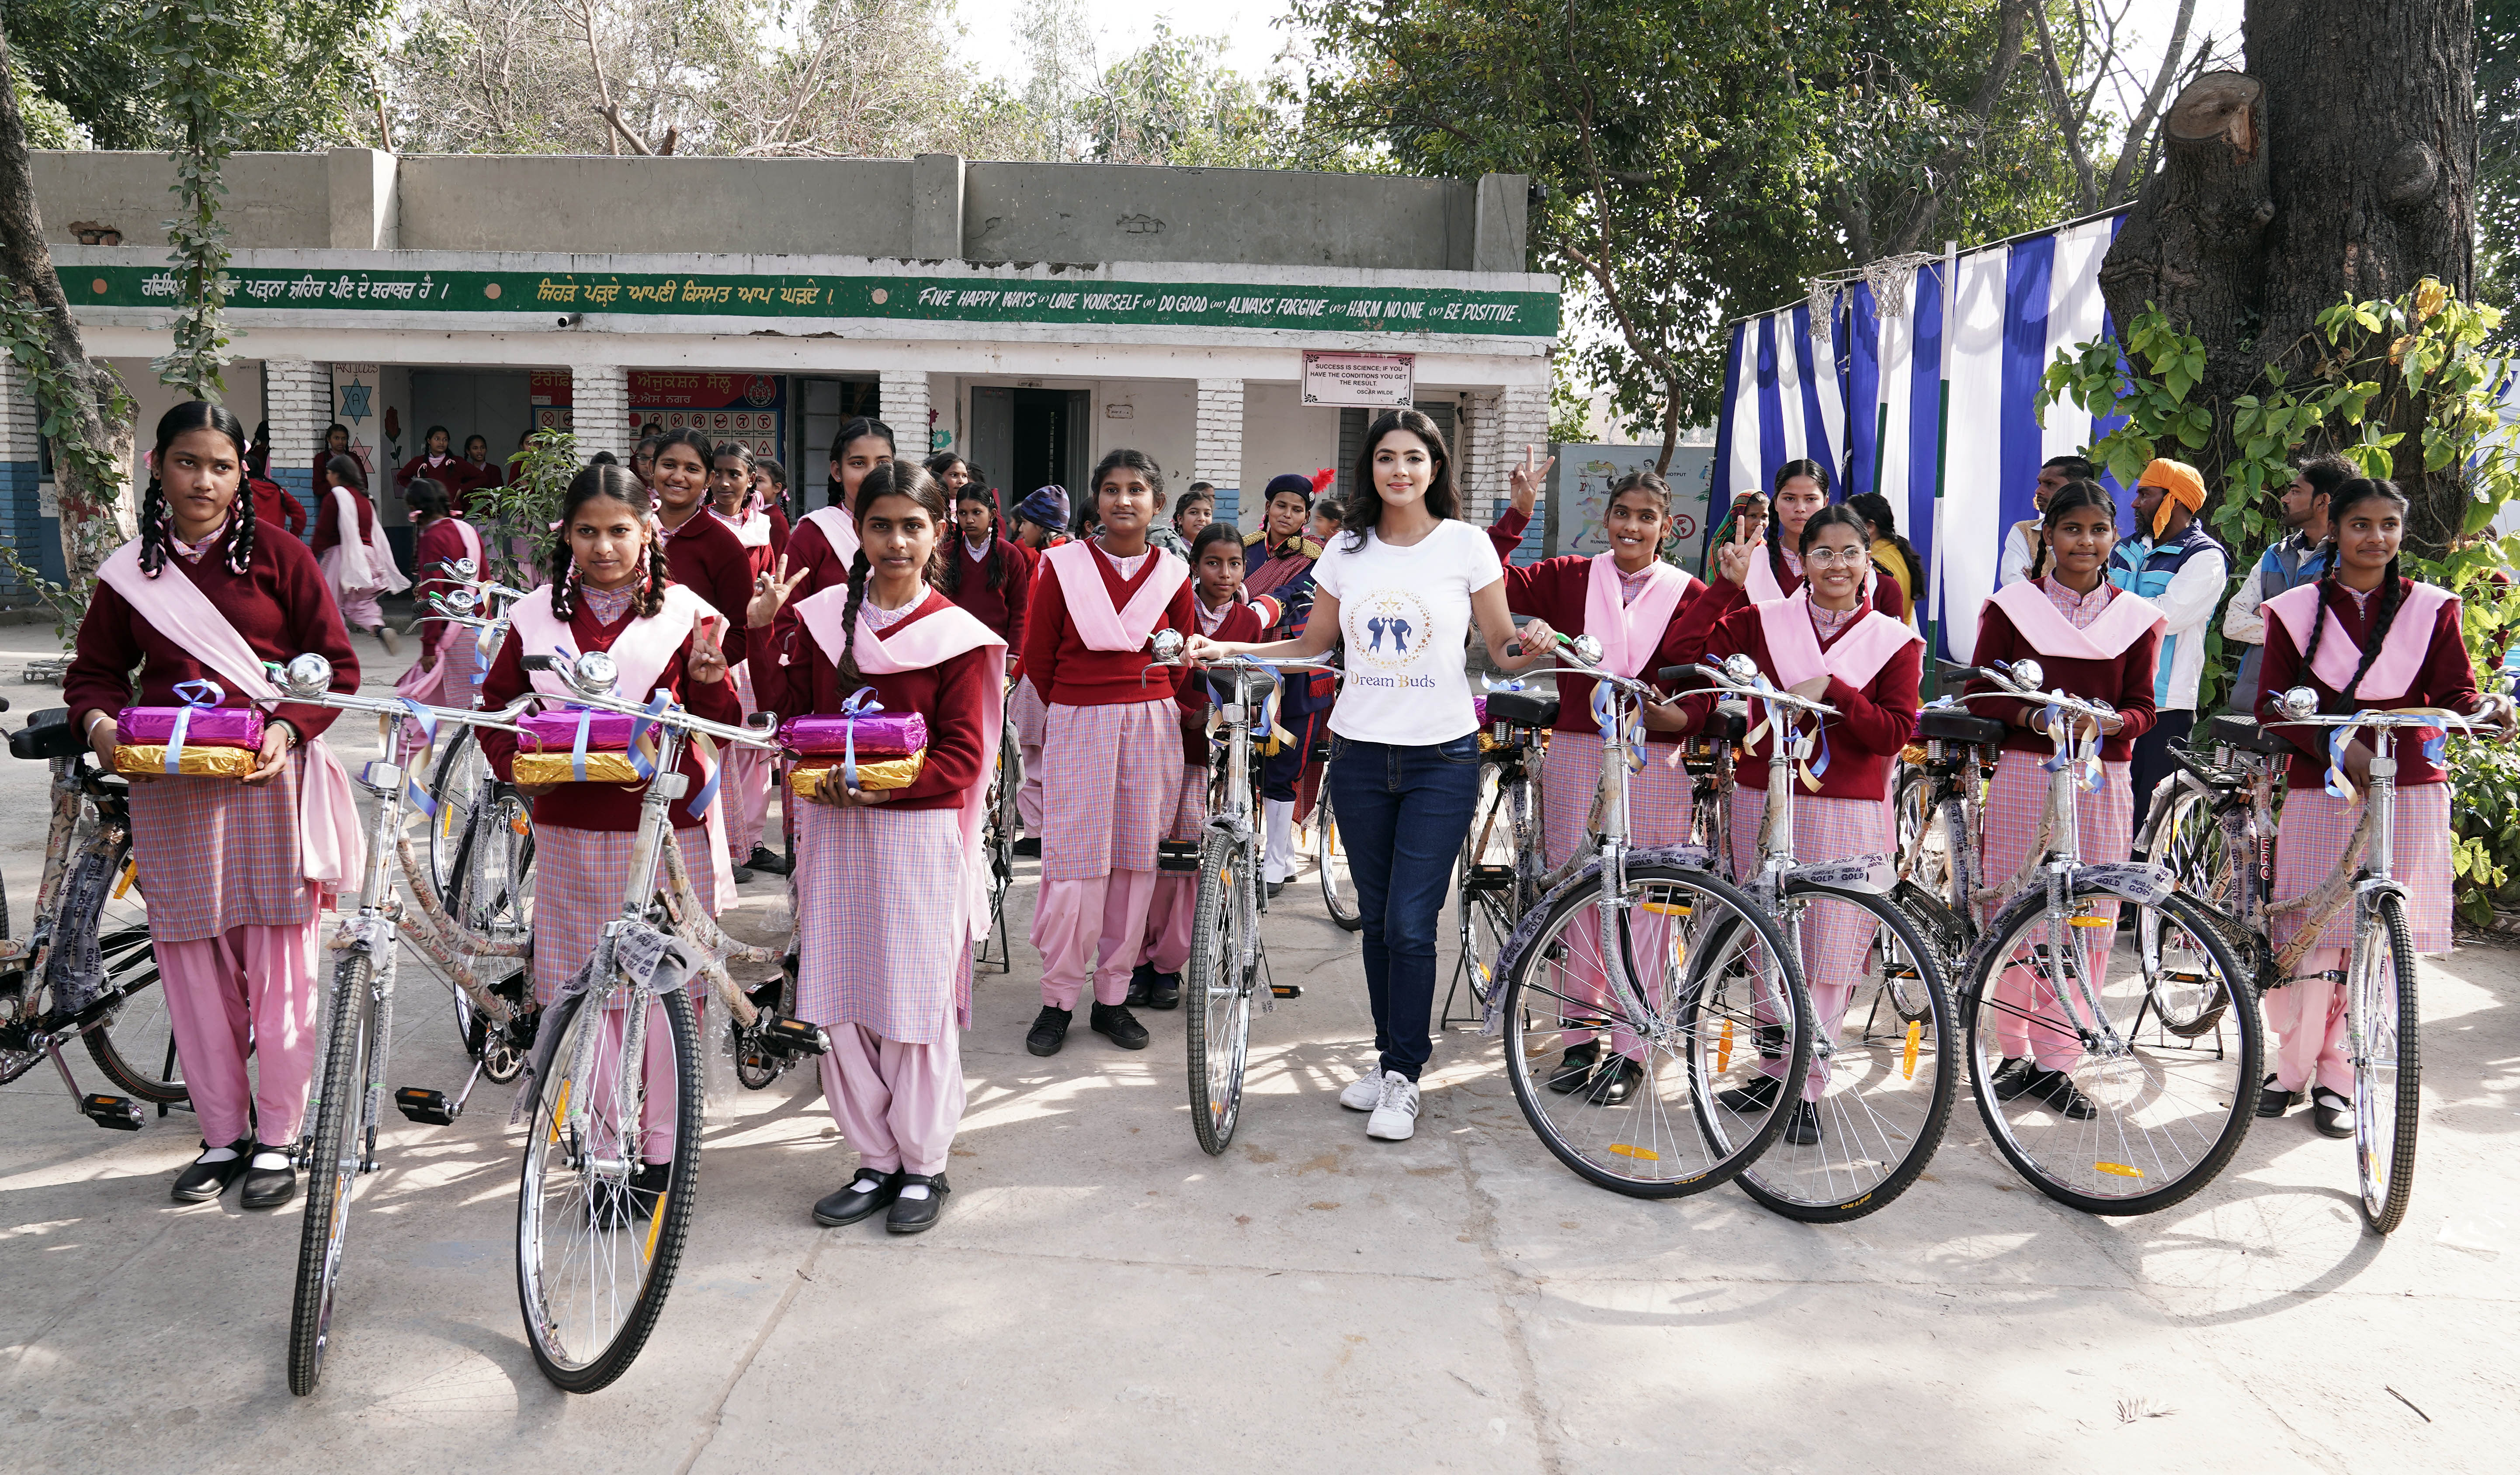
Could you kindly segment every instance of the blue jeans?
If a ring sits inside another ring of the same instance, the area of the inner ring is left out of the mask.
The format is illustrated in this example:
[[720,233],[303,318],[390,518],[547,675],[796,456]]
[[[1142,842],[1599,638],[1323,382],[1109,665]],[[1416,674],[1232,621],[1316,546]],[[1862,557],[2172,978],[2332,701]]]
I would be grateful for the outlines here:
[[1429,1029],[1434,1001],[1437,927],[1473,814],[1482,767],[1475,733],[1444,744],[1405,746],[1333,738],[1327,782],[1362,916],[1363,956],[1381,1067],[1417,1081],[1433,1049]]

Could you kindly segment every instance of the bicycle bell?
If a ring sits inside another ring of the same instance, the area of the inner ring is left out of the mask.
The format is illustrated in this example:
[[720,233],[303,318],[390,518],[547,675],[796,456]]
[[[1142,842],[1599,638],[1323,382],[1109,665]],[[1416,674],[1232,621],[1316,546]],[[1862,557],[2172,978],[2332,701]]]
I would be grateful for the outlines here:
[[461,587],[441,593],[435,601],[446,613],[461,616],[470,616],[473,611],[477,603],[475,592],[469,587]]
[[2280,705],[2286,716],[2296,720],[2309,718],[2317,714],[2320,705],[2318,693],[2308,686],[2297,686],[2287,690],[2281,696]]
[[302,699],[313,699],[321,696],[330,690],[333,679],[333,668],[328,658],[318,653],[306,652],[293,657],[279,671],[280,685],[286,694]]
[[1754,684],[1760,675],[1754,659],[1744,653],[1735,653],[1725,658],[1721,668],[1726,678],[1732,683],[1745,686]]
[[1574,655],[1585,664],[1598,666],[1603,658],[1603,649],[1598,638],[1588,633],[1569,638],[1568,646]]
[[591,651],[575,657],[570,674],[570,685],[582,694],[599,696],[613,694],[618,674],[615,660],[605,651]]
[[1172,665],[1181,663],[1186,648],[1186,639],[1178,630],[1163,629],[1155,632],[1149,642],[1149,650],[1156,663]]
[[2011,663],[2009,673],[2016,683],[2023,687],[2036,690],[2044,687],[2044,668],[2036,659],[2024,658]]
[[449,566],[455,577],[468,580],[473,578],[476,572],[476,565],[472,558],[466,556],[455,559]]

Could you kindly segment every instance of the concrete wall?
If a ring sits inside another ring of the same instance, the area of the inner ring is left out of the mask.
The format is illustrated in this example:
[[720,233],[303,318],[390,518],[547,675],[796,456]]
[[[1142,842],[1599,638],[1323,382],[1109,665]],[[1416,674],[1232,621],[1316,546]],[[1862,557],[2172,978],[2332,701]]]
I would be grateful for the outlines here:
[[415,249],[811,253],[897,256],[910,254],[912,161],[888,159],[744,159],[702,157],[423,156],[400,160],[401,247]]
[[1464,181],[1263,170],[976,162],[968,164],[962,233],[968,260],[1086,262],[1152,260],[1465,271],[1471,269],[1476,222],[1476,186]]
[[[1093,453],[1095,460],[1114,449],[1126,447],[1142,451],[1154,461],[1163,475],[1165,512],[1168,516],[1171,503],[1196,476],[1193,471],[1196,420],[1196,387],[1194,381],[1183,380],[1133,380],[1111,379],[1072,386],[1095,388]],[[1112,419],[1109,411],[1119,405],[1131,411],[1128,419]]]
[[[163,222],[176,211],[171,169],[166,156],[153,152],[30,152],[33,181],[48,242],[77,245],[70,224],[88,221],[119,230],[125,246],[164,246]],[[233,249],[332,245],[326,154],[239,154],[228,160],[223,217]]]
[[1272,477],[1283,473],[1309,474],[1318,469],[1337,465],[1340,416],[1336,408],[1303,406],[1297,384],[1246,381],[1240,521],[1246,530],[1257,530],[1261,524],[1263,490]]

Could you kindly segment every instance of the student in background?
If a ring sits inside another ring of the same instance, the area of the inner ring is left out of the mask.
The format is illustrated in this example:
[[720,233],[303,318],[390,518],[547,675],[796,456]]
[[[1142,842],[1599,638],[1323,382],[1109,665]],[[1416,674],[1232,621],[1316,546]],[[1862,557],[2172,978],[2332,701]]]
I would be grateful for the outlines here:
[[449,497],[452,510],[460,514],[468,510],[471,498],[478,491],[503,487],[506,483],[503,469],[489,459],[486,438],[476,433],[466,438],[462,460],[455,465],[453,478],[441,482]]
[[285,526],[290,535],[302,538],[309,522],[304,508],[280,484],[270,478],[268,469],[270,453],[268,423],[257,424],[253,445],[248,454],[247,470],[257,521],[266,527],[277,528]]
[[[1042,855],[1045,818],[1045,752],[1047,704],[1029,673],[1020,671],[1025,647],[1017,647],[1019,671],[1009,699],[1012,718],[1017,735],[1024,778],[1017,796],[1018,817],[1025,832],[1014,848],[1019,855],[1036,857]],[[1064,488],[1053,484],[1035,490],[1015,509],[1016,546],[1024,553],[1028,566],[1028,585],[1036,581],[1041,561],[1050,550],[1069,541],[1062,530],[1069,521],[1068,498]]]
[[939,553],[944,571],[940,587],[948,598],[1005,639],[1011,666],[1018,664],[1036,555],[1004,537],[994,497],[984,485],[968,481],[953,500],[954,525],[947,531],[952,547]]
[[1919,628],[1917,606],[1919,592],[1925,588],[1925,567],[1923,558],[1898,530],[1896,517],[1887,498],[1880,493],[1864,493],[1849,499],[1848,503],[1866,522],[1870,540],[1870,553],[1877,573],[1893,578],[1908,611],[1906,621],[1912,629]]
[[2076,455],[2052,457],[2040,469],[2034,488],[2035,515],[2012,525],[2008,531],[1999,559],[1998,588],[2022,580],[2042,576],[2053,569],[2053,555],[2044,544],[2044,516],[2052,494],[2072,480],[2096,481],[2099,472],[2091,461]]
[[400,468],[396,474],[396,491],[406,486],[416,477],[424,475],[447,488],[460,484],[459,461],[452,453],[450,432],[445,425],[431,425],[427,432],[424,450]]
[[1214,515],[1215,503],[1213,484],[1201,481],[1192,483],[1174,503],[1169,521],[1150,532],[1149,541],[1188,562],[1192,546],[1198,533]]
[[318,511],[313,549],[346,625],[374,635],[391,655],[400,653],[397,633],[383,621],[380,599],[382,594],[408,588],[367,495],[366,479],[357,460],[345,455],[333,458],[326,468],[327,488]]
[[2110,558],[2108,577],[2117,587],[2144,597],[2159,609],[2166,623],[2155,677],[2156,724],[2137,740],[2132,759],[2133,803],[2143,811],[2158,782],[2176,770],[2169,748],[2183,743],[2194,723],[2208,630],[2228,583],[2228,554],[2195,519],[2206,498],[2200,474],[2191,466],[2156,458],[2140,476],[2134,503],[2139,536],[2118,542]]
[[2278,497],[2278,511],[2287,533],[2264,552],[2252,573],[2242,579],[2224,615],[2223,632],[2227,645],[2238,645],[2244,651],[2228,704],[2236,708],[2256,690],[2266,635],[2263,602],[2288,590],[2317,580],[2324,573],[2330,498],[2348,481],[2360,476],[2359,469],[2341,456],[2329,454],[2308,458],[2298,469],[2295,479]]
[[[1301,634],[1315,596],[1314,567],[1324,545],[1304,535],[1309,508],[1316,493],[1335,480],[1335,471],[1325,469],[1308,477],[1294,472],[1276,475],[1264,487],[1264,523],[1261,531],[1243,537],[1242,560],[1250,572],[1243,580],[1244,598],[1269,600],[1277,615],[1255,641],[1292,640]],[[1263,782],[1265,843],[1262,877],[1274,897],[1296,869],[1295,827],[1302,788],[1307,769],[1319,769],[1311,756],[1322,723],[1335,696],[1335,679],[1326,675],[1288,681],[1281,694],[1282,723],[1297,741],[1264,760]]]

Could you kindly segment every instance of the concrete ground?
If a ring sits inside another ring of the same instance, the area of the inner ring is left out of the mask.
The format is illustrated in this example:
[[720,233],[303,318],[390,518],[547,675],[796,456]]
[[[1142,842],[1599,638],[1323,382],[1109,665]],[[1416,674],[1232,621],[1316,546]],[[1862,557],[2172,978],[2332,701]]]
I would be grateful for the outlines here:
[[[2520,1418],[2512,1316],[2520,1297],[2520,1189],[2508,1168],[2520,1112],[2520,954],[2467,950],[2424,971],[2424,1165],[2411,1219],[2387,1242],[2362,1231],[2346,1145],[2317,1138],[2302,1115],[2259,1126],[2220,1184],[2159,1217],[2095,1220],[2047,1200],[2002,1164],[1965,1100],[1927,1179],[1879,1215],[1831,1229],[1786,1223],[1729,1187],[1678,1202],[1642,1203],[1587,1186],[1549,1158],[1519,1118],[1493,1044],[1462,1031],[1441,1042],[1416,1140],[1378,1144],[1331,1097],[1364,1060],[1370,1030],[1355,951],[1307,887],[1289,890],[1266,925],[1274,968],[1306,993],[1256,1023],[1252,1096],[1233,1149],[1211,1160],[1195,1148],[1185,1103],[1181,1015],[1147,1012],[1154,1046],[1129,1054],[1079,1029],[1063,1054],[1036,1060],[1020,1045],[1038,997],[1022,928],[1030,879],[1015,892],[1015,970],[981,978],[964,1054],[971,1091],[943,1225],[918,1239],[813,1228],[806,1209],[854,1166],[804,1071],[736,1100],[708,1129],[696,1230],[660,1328],[627,1377],[589,1399],[553,1392],[520,1340],[512,1253],[518,1143],[494,1087],[451,1129],[391,1123],[356,1204],[335,1351],[314,1397],[287,1393],[284,1349],[300,1216],[170,1205],[164,1184],[196,1149],[181,1115],[127,1137],[89,1126],[47,1071],[0,1092],[0,1467],[145,1471],[436,1470],[567,1460],[590,1470],[755,1471],[806,1460],[834,1469],[1739,1470],[2509,1470]],[[463,1077],[444,991],[417,965],[402,974],[392,1080],[453,1088]],[[0,773],[0,867],[22,913],[39,866],[41,776],[15,763]],[[748,887],[745,926],[775,921],[780,887]],[[0,679],[44,640],[0,630]],[[46,693],[0,685],[21,715]]]

